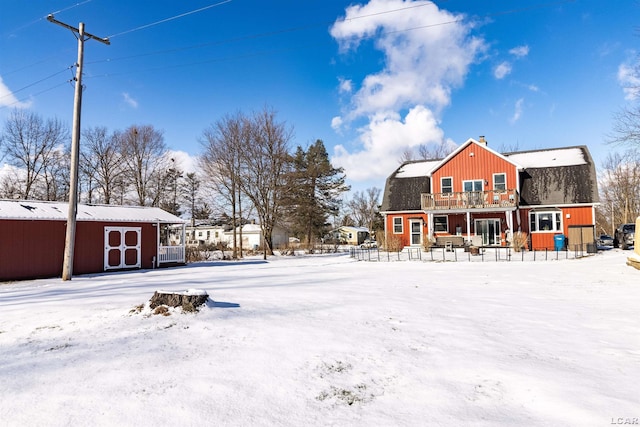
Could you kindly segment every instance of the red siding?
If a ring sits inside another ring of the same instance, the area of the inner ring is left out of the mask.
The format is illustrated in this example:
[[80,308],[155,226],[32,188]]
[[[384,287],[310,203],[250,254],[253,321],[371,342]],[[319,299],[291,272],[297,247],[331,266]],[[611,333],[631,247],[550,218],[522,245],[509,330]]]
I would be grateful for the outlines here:
[[[590,206],[583,206],[579,207],[565,207],[561,209],[562,221],[563,229],[562,234],[569,236],[568,227],[576,225],[595,225],[595,219],[593,216],[593,208]],[[521,210],[522,230],[530,233],[532,249],[554,249],[554,236],[559,232],[543,231],[530,232],[529,209]]]
[[[427,214],[413,213],[399,213],[397,214],[390,214],[386,215],[386,239],[392,238],[398,236],[401,238],[403,246],[411,246],[411,239],[410,220],[421,219],[425,225],[428,220]],[[393,219],[393,218],[400,217],[402,218],[403,229],[402,233],[394,233]],[[423,226],[422,233],[422,237],[424,240],[424,235],[427,230]]]
[[507,189],[512,189],[517,188],[516,169],[514,165],[498,156],[492,152],[477,144],[471,143],[434,173],[432,179],[433,193],[442,193],[441,178],[446,177],[453,177],[453,192],[463,192],[463,181],[470,180],[485,180],[484,190],[488,191],[493,189],[493,173],[506,173],[506,183]]

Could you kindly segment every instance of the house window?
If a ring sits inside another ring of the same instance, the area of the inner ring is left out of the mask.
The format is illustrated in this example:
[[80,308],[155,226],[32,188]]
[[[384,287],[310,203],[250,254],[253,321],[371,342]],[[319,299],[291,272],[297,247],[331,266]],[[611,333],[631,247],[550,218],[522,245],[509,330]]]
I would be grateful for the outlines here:
[[215,238],[218,238],[219,237],[219,233],[217,230],[215,233]]
[[210,235],[211,233],[208,229],[207,234],[207,240],[209,240],[210,239]]
[[448,232],[448,217],[446,216],[434,216],[434,232]]
[[474,192],[483,191],[483,184],[484,184],[483,180],[474,180],[472,181],[463,181],[463,190],[466,192]]
[[199,231],[198,234],[199,237],[202,237],[202,231]]
[[553,232],[559,232],[563,231],[561,217],[561,212],[555,211],[537,211],[535,212],[530,212],[530,227],[531,231],[546,232],[544,231]]
[[493,187],[495,191],[506,191],[507,187],[506,186],[506,174],[502,173],[498,174],[494,174],[493,177]]
[[441,178],[441,185],[442,193],[452,193],[453,191],[453,178],[451,177],[443,177],[445,178]]
[[403,228],[402,217],[394,217],[393,220],[393,230],[394,234],[399,234],[403,233]]

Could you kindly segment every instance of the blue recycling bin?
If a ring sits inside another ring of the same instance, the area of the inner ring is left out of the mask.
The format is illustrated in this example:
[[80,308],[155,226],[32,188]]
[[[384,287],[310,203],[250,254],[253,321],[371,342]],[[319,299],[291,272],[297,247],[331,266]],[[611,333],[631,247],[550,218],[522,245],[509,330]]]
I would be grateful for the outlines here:
[[556,234],[554,237],[554,250],[556,251],[560,251],[564,249],[565,243],[565,236],[562,234]]

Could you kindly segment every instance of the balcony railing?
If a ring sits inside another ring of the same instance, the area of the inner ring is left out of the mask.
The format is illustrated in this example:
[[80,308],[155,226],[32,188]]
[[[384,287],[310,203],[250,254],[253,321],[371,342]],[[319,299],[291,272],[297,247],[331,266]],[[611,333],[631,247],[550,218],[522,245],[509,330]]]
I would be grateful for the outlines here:
[[423,210],[457,210],[474,209],[497,208],[508,208],[518,206],[519,201],[518,192],[514,189],[500,191],[481,191],[465,192],[443,193],[425,193],[421,194],[421,206]]

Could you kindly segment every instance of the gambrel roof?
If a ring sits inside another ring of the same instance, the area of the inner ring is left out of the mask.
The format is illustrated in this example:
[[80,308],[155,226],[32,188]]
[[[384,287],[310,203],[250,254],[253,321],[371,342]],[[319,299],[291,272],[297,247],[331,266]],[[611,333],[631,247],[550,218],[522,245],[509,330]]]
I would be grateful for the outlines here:
[[[580,204],[594,204],[599,202],[595,165],[587,147],[579,146],[505,153],[494,153],[512,163],[519,170],[520,184],[520,206]],[[383,195],[381,211],[421,211],[421,193],[430,193],[431,185],[430,178],[433,172],[438,169],[459,152],[460,148],[443,159],[404,162],[387,178]],[[471,138],[460,147],[478,142]]]
[[520,164],[524,165],[524,169],[520,175],[520,194],[521,204],[530,206],[541,205],[586,204],[599,203],[595,165],[586,146],[571,147],[546,150],[539,150],[504,154],[509,158],[516,158]]

